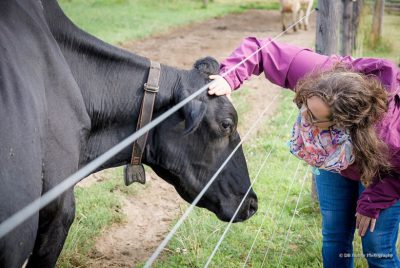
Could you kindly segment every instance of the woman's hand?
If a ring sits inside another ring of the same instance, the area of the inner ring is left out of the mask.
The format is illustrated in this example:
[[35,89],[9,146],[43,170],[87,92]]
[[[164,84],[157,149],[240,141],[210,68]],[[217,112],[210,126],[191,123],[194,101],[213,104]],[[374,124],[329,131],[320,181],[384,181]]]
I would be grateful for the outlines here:
[[222,76],[218,75],[211,75],[208,77],[212,80],[214,80],[212,84],[209,87],[209,89],[208,94],[213,95],[221,96],[222,95],[226,95],[230,101],[232,101],[230,95],[232,91],[232,90],[229,84]]
[[357,212],[355,215],[356,217],[356,228],[360,230],[358,232],[360,236],[364,236],[370,224],[370,232],[373,232],[375,227],[376,221],[376,219],[372,218],[362,215]]

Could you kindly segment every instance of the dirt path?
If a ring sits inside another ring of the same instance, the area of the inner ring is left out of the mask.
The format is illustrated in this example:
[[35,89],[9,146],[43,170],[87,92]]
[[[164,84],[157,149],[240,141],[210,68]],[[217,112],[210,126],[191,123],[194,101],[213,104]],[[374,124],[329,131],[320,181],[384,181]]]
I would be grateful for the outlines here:
[[[206,56],[213,56],[219,61],[227,57],[243,38],[249,36],[264,37],[268,36],[272,37],[279,33],[281,27],[279,23],[280,19],[278,11],[265,11],[254,10],[241,14],[234,14],[200,23],[174,29],[165,33],[142,40],[126,43],[123,47],[136,53],[175,67],[189,69],[197,59]],[[123,201],[124,212],[127,216],[127,221],[122,225],[114,225],[104,232],[96,241],[95,252],[96,259],[93,259],[89,267],[134,267],[136,263],[147,260],[169,230],[172,221],[181,214],[180,206],[183,202],[176,192],[174,188],[152,174],[150,174],[147,182],[148,186],[145,190],[140,191],[136,196],[127,198]],[[250,111],[243,115],[239,115],[242,135],[250,126],[252,120],[246,120],[257,118],[280,89],[266,81],[265,77],[261,76],[252,78],[246,85],[251,90],[246,96]],[[307,32],[302,31],[295,33],[291,32],[281,37],[279,41],[285,42],[312,48],[315,37],[315,19],[311,18],[311,29]],[[274,102],[266,117],[274,112],[278,104]],[[85,184],[90,184],[90,179],[86,179]]]

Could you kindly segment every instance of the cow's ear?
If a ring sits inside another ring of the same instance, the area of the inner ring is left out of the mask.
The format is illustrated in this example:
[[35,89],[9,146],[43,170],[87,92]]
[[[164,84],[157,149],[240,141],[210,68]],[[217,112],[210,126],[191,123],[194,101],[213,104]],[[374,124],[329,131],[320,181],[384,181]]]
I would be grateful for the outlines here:
[[214,58],[210,57],[206,57],[200,59],[195,62],[194,67],[196,69],[208,76],[211,75],[218,74],[219,72],[219,63]]
[[199,100],[193,100],[183,107],[183,110],[185,118],[185,128],[184,135],[187,135],[193,133],[199,126],[204,117],[207,107],[205,103]]
[[[184,135],[187,135],[194,132],[199,126],[204,117],[205,113],[206,113],[207,107],[206,103],[200,100],[196,99],[195,99],[193,100],[192,100],[184,106],[183,106],[181,110],[183,114],[185,121],[185,126]],[[186,98],[190,96],[190,92],[186,90],[182,90],[176,100],[178,104],[178,102],[182,101]]]

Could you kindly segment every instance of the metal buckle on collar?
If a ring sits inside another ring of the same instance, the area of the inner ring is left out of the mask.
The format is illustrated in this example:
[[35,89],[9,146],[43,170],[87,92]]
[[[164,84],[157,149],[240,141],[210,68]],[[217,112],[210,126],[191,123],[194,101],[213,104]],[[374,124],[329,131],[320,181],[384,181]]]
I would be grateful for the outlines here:
[[145,83],[144,86],[144,90],[149,91],[147,92],[157,93],[159,90],[159,86],[156,86],[150,85],[147,83]]
[[126,186],[128,186],[133,183],[136,182],[138,182],[142,184],[145,184],[146,180],[145,172],[144,168],[142,164],[132,165],[133,164],[129,164],[125,166],[124,171],[124,181]]

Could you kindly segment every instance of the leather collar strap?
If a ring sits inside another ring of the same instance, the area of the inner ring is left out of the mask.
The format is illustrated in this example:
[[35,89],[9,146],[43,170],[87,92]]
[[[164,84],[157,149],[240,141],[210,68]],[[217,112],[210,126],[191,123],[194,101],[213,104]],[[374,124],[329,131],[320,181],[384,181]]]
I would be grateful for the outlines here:
[[[151,64],[148,78],[147,83],[144,84],[144,94],[142,102],[136,130],[140,129],[151,121],[154,107],[155,99],[157,93],[159,89],[159,84],[161,69],[160,63],[151,61]],[[144,184],[146,180],[144,168],[141,162],[143,154],[144,149],[146,144],[148,133],[146,133],[143,135],[134,142],[133,147],[131,161],[130,165],[125,166],[124,174],[125,184],[128,186],[134,182],[138,182]]]

